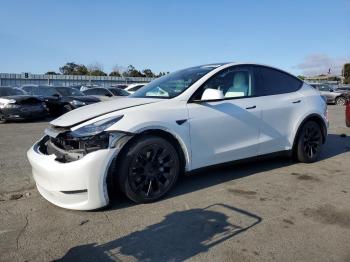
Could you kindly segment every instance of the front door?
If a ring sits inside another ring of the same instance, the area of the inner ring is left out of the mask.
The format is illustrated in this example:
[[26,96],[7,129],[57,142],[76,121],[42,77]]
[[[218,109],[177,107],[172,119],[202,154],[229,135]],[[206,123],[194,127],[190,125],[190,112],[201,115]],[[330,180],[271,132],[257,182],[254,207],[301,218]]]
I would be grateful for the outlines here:
[[[197,91],[192,99],[188,104],[190,130],[192,165],[192,169],[208,166],[230,161],[256,156],[258,151],[259,128],[261,120],[261,109],[256,104],[255,91],[255,77],[252,69],[248,66],[235,66],[222,70],[211,78]],[[208,88],[222,90],[224,95],[224,99],[217,101],[200,101],[201,94]]]

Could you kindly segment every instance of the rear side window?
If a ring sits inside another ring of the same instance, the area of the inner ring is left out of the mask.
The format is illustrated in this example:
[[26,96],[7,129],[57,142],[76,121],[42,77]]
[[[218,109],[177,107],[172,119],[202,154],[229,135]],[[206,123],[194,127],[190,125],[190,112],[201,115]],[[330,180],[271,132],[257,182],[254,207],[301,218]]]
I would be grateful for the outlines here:
[[287,93],[294,92],[301,88],[303,82],[295,77],[281,71],[272,68],[264,67],[259,67],[260,77],[259,94],[261,91],[261,95],[273,95]]
[[89,95],[98,95],[103,96],[109,93],[108,90],[101,88],[91,88],[93,89],[89,89],[83,92],[84,94]]

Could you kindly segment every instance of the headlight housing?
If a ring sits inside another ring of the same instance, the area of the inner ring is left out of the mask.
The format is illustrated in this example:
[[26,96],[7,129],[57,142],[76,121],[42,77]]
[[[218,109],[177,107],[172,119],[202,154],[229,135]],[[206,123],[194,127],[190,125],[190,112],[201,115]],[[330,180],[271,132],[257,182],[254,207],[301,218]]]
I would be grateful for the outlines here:
[[56,160],[62,162],[71,162],[82,158],[87,154],[101,149],[114,148],[117,141],[126,135],[124,132],[110,132],[104,131],[109,127],[120,120],[124,116],[117,116],[104,119],[77,129],[73,131],[67,131],[60,134],[57,137],[48,135],[50,137],[46,143],[46,148],[42,149],[44,153],[53,154],[57,156]]
[[[14,107],[12,106],[17,102],[13,99],[0,98],[0,108],[9,108]],[[17,105],[13,106],[16,107]]]
[[100,120],[91,124],[81,127],[76,130],[72,131],[72,134],[75,136],[80,137],[93,136],[98,134],[102,132],[123,118],[123,116],[116,116],[118,117],[113,116],[115,117],[111,117],[101,120]]
[[71,103],[72,105],[77,107],[86,105],[86,103],[82,101],[77,100],[73,100]]

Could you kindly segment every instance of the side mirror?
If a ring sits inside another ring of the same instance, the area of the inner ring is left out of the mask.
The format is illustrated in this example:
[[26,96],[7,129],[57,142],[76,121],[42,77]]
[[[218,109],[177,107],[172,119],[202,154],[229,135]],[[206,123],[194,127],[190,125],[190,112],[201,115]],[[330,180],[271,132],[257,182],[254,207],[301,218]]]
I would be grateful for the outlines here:
[[202,100],[219,100],[224,98],[224,95],[222,90],[220,90],[208,88],[203,92],[201,99]]
[[56,93],[52,95],[54,96],[53,97],[57,98],[57,99],[61,97],[60,94]]
[[112,94],[108,93],[106,93],[105,96],[108,97],[112,97]]
[[330,92],[334,92],[334,90],[333,89],[329,89]]

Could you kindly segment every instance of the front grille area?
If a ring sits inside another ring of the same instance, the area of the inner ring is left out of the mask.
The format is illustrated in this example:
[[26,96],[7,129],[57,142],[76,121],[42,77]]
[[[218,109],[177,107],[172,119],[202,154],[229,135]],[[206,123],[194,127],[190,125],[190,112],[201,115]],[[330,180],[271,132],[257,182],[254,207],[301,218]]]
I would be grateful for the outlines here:
[[48,135],[44,138],[39,146],[39,150],[43,153],[49,155],[53,154],[56,156],[56,160],[63,163],[75,161],[80,159],[89,153],[102,149],[108,148],[109,144],[109,134],[105,132],[99,134],[94,136],[84,137],[80,137],[74,136],[74,133],[70,131],[67,131],[59,134],[55,137]]
[[67,132],[57,136],[56,138],[50,137],[50,141],[59,148],[68,151],[77,151],[75,150],[81,151],[87,153],[98,150],[98,149],[107,148],[109,143],[109,134],[104,132],[100,134],[94,136],[86,137],[75,137],[72,132]]

